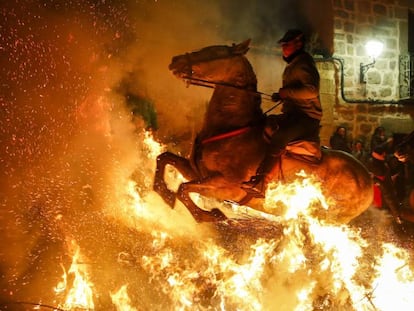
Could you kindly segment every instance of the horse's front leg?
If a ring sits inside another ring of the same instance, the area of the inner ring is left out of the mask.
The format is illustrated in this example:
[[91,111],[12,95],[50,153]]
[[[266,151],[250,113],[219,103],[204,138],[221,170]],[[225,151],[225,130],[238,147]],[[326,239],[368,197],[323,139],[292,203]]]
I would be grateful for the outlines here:
[[164,177],[165,173],[165,169],[167,165],[171,165],[175,167],[187,180],[192,180],[198,178],[197,174],[192,168],[189,161],[185,158],[176,155],[170,152],[164,152],[157,157],[153,188],[172,209],[175,203],[176,197],[176,193],[170,190],[167,185]]
[[203,222],[209,222],[222,221],[228,219],[219,209],[215,208],[210,211],[207,211],[199,208],[193,201],[190,196],[192,192],[207,196],[212,192],[217,191],[217,184],[221,183],[223,178],[220,176],[215,176],[217,177],[212,177],[201,180],[194,180],[186,183],[182,183],[179,188],[177,192],[177,196],[180,201],[184,204],[193,217],[198,223]]

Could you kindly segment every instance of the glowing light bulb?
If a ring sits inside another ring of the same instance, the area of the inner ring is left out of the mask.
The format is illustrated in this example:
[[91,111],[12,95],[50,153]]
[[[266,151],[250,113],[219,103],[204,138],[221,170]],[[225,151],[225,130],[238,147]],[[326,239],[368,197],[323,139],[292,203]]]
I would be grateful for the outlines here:
[[382,53],[383,48],[384,44],[381,42],[377,40],[371,40],[366,43],[365,48],[367,55],[375,59],[376,58]]

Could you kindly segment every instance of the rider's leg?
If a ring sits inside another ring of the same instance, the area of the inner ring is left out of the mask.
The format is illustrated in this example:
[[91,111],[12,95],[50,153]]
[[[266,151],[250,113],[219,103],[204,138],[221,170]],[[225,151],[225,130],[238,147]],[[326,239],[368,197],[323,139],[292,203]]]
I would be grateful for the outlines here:
[[257,170],[256,175],[251,177],[250,181],[242,183],[242,188],[247,192],[255,195],[258,197],[264,197],[268,182],[271,181],[274,176],[276,171],[279,167],[281,154],[283,153],[286,145],[291,141],[298,139],[319,140],[319,120],[314,119],[302,114],[297,115],[291,115],[281,119],[280,127],[271,139],[269,150]]
[[280,151],[273,153],[268,153],[263,160],[260,165],[256,172],[256,175],[252,176],[249,181],[243,182],[242,187],[248,193],[252,194],[256,197],[264,197],[268,182],[271,180],[279,166],[277,165],[280,163],[280,159],[282,152]]

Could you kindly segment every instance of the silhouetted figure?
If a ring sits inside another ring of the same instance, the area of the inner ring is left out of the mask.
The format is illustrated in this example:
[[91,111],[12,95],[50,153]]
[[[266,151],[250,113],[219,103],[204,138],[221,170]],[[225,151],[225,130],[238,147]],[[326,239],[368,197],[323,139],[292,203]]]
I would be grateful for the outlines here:
[[387,138],[385,128],[381,126],[380,126],[375,129],[373,134],[371,138],[370,148],[370,152],[373,152],[377,147],[381,148],[385,151],[387,155],[391,153],[391,149],[390,151],[392,145],[393,139],[392,137]]
[[341,150],[350,153],[352,152],[347,136],[347,129],[343,126],[338,126],[334,133],[333,134],[330,138],[330,144],[331,148],[337,150]]
[[369,158],[369,155],[367,151],[365,150],[364,145],[362,140],[356,139],[352,147],[352,154],[353,156],[364,164],[366,164]]
[[384,147],[376,147],[372,153],[367,165],[368,170],[372,173],[374,181],[374,199],[373,203],[375,207],[382,209],[383,208],[388,208],[395,219],[399,223],[401,222],[399,218],[399,203],[394,187],[392,179],[391,172],[390,168],[386,160],[386,153]]

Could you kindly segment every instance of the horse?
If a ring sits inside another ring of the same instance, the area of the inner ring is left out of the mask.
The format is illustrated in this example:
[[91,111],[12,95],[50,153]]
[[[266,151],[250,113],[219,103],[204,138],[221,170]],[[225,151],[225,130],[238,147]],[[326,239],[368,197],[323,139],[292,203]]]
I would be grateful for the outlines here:
[[[236,202],[243,205],[252,206],[253,210],[263,211],[264,199],[253,198],[241,188],[242,182],[248,180],[255,172],[264,157],[269,145],[264,134],[268,117],[261,108],[262,93],[257,91],[257,78],[252,66],[246,56],[250,43],[250,39],[238,44],[208,46],[195,51],[173,57],[168,69],[177,77],[187,83],[211,87],[213,92],[206,109],[203,123],[193,144],[190,157],[186,158],[167,151],[157,156],[153,188],[172,209],[177,199],[183,203],[196,222],[207,222],[224,221],[229,218],[218,208],[207,210],[200,208],[191,198],[190,193],[197,193],[202,196],[224,201]],[[328,221],[340,223],[347,223],[362,213],[371,205],[373,198],[373,181],[366,167],[351,155],[341,151],[317,147],[320,157],[317,161],[295,154],[292,142],[287,148],[281,158],[278,174],[274,177],[274,181],[286,184],[293,183],[301,172],[312,175],[321,183],[323,194],[333,200],[328,209],[320,212],[317,216]],[[171,165],[180,172],[187,181],[180,184],[176,192],[169,189],[164,177],[166,165]]]

